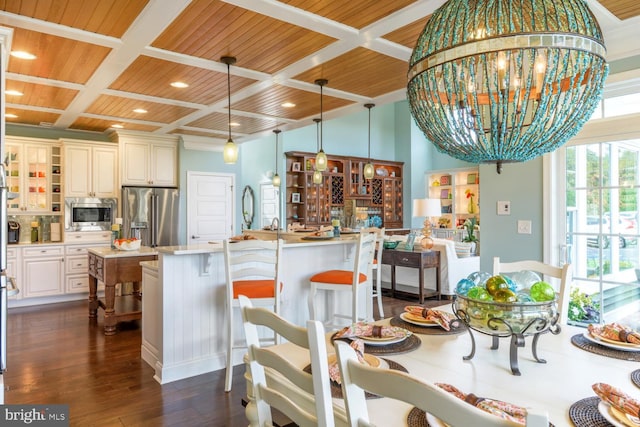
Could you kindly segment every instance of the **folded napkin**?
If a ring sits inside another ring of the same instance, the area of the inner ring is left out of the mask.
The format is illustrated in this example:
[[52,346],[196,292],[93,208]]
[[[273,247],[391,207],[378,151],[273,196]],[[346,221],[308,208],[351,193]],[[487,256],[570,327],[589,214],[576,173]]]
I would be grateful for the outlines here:
[[407,331],[402,328],[390,326],[383,326],[371,324],[364,322],[359,322],[348,327],[343,328],[335,334],[335,339],[344,338],[369,337],[376,338],[391,338],[395,337],[400,338],[406,335]]
[[[354,349],[358,359],[361,364],[367,364],[367,363],[364,357],[364,342],[361,340],[355,340],[350,343],[350,346]],[[337,356],[334,361],[329,364],[329,373],[330,379],[334,381],[339,384],[341,384],[341,378],[337,358]]]
[[410,313],[415,316],[419,316],[425,319],[425,320],[437,323],[440,326],[447,331],[451,330],[450,329],[450,322],[455,319],[455,315],[439,310],[435,310],[420,306],[406,306],[405,311]]
[[616,323],[611,323],[603,325],[594,325],[590,324],[588,327],[589,332],[593,335],[602,337],[613,341],[617,341],[627,343],[640,344],[640,334],[627,326]]
[[449,384],[437,383],[435,385],[474,406],[497,417],[515,422],[524,425],[526,424],[526,409],[522,407],[505,402],[496,400],[479,397],[471,393],[465,394],[455,387]]
[[640,417],[640,402],[634,399],[622,391],[610,385],[602,383],[597,383],[592,385],[592,388],[597,395],[604,401],[608,403],[623,413],[636,417]]
[[229,240],[233,241],[252,240],[256,240],[258,239],[254,236],[250,235],[246,235],[242,234],[243,235],[238,235],[230,237]]

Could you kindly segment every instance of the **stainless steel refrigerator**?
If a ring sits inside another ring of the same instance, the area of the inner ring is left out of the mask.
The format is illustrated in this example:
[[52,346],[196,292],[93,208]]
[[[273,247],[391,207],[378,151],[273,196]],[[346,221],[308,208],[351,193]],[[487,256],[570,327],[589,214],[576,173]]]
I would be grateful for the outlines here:
[[122,236],[127,238],[132,237],[140,238],[143,246],[171,246],[178,245],[179,192],[176,188],[140,187],[123,187],[121,200],[123,224]]

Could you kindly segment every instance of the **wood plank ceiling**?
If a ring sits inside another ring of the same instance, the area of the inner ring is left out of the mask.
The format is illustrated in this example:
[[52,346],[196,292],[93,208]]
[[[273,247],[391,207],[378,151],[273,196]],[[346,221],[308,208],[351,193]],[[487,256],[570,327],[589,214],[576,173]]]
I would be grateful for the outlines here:
[[[242,141],[279,127],[285,129],[310,125],[319,112],[319,87],[313,83],[318,78],[328,79],[323,102],[326,119],[362,109],[364,103],[373,102],[379,105],[405,99],[407,63],[414,43],[431,14],[445,0],[280,0],[0,0],[0,25],[14,29],[11,51],[26,51],[36,55],[36,60],[9,58],[6,88],[22,95],[6,94],[7,123],[98,132],[106,132],[115,124],[130,130],[205,136],[224,142],[227,134],[227,67],[219,58],[228,55],[237,57],[237,63],[231,66],[232,118],[234,140]],[[611,24],[638,19],[640,4],[637,0],[589,0],[593,7],[610,15],[604,30]],[[188,88],[178,89],[169,84],[176,81],[188,83]]]

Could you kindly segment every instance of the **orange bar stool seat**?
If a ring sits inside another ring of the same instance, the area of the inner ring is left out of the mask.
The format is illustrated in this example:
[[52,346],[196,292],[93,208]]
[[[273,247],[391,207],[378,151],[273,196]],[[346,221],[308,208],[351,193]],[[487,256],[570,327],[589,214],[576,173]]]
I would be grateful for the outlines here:
[[[322,271],[313,275],[310,279],[310,288],[308,298],[308,305],[311,320],[317,320],[316,308],[317,294],[319,290],[333,292],[333,312],[324,323],[327,327],[337,328],[341,326],[337,321],[339,318],[348,319],[353,323],[362,320],[374,320],[366,318],[359,308],[359,295],[371,289],[372,267],[376,241],[376,233],[360,233],[357,242],[352,270],[342,270],[338,269]],[[336,292],[350,293],[351,297],[351,313],[347,314],[336,313]]]

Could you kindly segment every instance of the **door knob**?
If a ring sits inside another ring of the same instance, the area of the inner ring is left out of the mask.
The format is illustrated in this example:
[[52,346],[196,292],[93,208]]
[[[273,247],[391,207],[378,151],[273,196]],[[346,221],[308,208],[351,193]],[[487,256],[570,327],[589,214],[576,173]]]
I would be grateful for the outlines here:
[[191,238],[194,239],[199,239],[200,237],[201,236],[192,235]]

